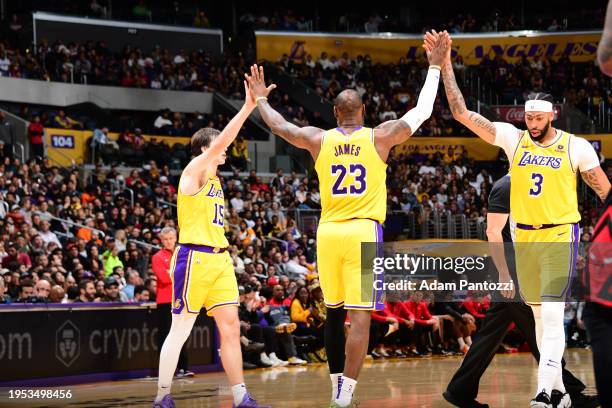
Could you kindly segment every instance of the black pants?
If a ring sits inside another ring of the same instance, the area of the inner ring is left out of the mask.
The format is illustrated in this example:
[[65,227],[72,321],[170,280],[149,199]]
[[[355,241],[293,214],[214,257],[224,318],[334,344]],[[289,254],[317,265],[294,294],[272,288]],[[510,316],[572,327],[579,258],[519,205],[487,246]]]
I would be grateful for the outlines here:
[[[449,392],[464,400],[471,400],[477,397],[480,378],[492,360],[506,333],[510,323],[514,322],[525,337],[534,357],[539,361],[540,354],[537,345],[534,316],[531,307],[523,303],[502,303],[492,303],[491,307],[487,312],[481,328],[474,337],[473,343],[465,357],[460,367],[454,375],[447,388]],[[567,392],[572,396],[580,393],[585,389],[585,385],[564,368],[563,373],[563,381]],[[561,361],[564,367],[565,361]]]
[[33,158],[40,157],[41,160],[44,160],[45,157],[44,152],[44,144],[40,143],[42,144],[31,144],[31,157]]
[[[166,303],[157,305],[158,323],[157,343],[158,345],[158,355],[160,354],[164,342],[170,330],[171,326],[172,319],[171,314],[171,303]],[[177,369],[188,370],[188,365],[187,354],[184,345],[180,352]]]
[[612,373],[611,369],[612,365],[612,309],[597,303],[588,302],[585,306],[583,317],[587,330],[591,339],[591,345],[593,356],[593,362],[597,389],[600,402],[602,407],[612,407]]
[[278,343],[275,329],[269,326],[262,326],[258,324],[254,324],[252,323],[249,330],[246,333],[246,337],[250,340],[261,343],[265,344],[265,350],[266,354],[274,353],[278,353]]

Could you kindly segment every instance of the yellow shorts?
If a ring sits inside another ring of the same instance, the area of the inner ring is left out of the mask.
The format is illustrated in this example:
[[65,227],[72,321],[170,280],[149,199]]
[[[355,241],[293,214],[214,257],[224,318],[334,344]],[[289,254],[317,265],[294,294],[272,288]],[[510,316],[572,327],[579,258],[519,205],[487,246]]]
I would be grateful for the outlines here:
[[[375,275],[372,271],[372,262],[366,262],[362,270],[362,242],[383,243],[381,223],[368,219],[354,219],[339,222],[328,222],[319,224],[317,232],[317,261],[320,283],[327,307],[334,308],[343,306],[347,309],[366,310],[381,310],[385,307],[382,298],[382,291],[374,289],[382,285],[375,285],[375,281],[381,281],[384,277],[380,275]],[[377,247],[374,243],[371,247],[374,257]]]
[[217,308],[230,305],[237,306],[239,297],[237,283],[232,262],[228,252],[214,253],[210,247],[187,244],[179,244],[175,250],[171,262],[171,269],[170,273],[173,284],[172,313],[179,314],[184,311],[188,313],[199,314],[202,307],[205,307],[209,316]]
[[532,230],[516,228],[515,234],[516,269],[519,282],[519,288],[521,296],[525,302],[535,304],[545,301],[557,301],[564,302],[571,291],[571,286],[575,273],[575,269],[580,233],[579,224],[564,224],[549,228]]

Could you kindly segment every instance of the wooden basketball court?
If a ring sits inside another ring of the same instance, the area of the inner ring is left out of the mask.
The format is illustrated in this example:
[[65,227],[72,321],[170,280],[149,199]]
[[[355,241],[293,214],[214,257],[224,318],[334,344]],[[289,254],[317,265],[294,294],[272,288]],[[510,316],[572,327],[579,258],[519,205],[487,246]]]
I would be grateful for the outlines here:
[[[450,407],[441,395],[455,370],[461,362],[461,357],[428,358],[367,361],[356,389],[359,408],[440,407]],[[304,408],[329,406],[330,392],[330,382],[326,364],[315,364],[302,367],[289,367],[253,370],[246,372],[246,381],[249,388],[259,401],[278,407]],[[497,355],[481,381],[479,400],[487,403],[492,407],[526,407],[532,396],[536,382],[536,363],[530,353]],[[156,378],[148,378],[128,381],[111,382],[61,387],[72,390],[73,397],[70,402],[48,401],[35,403],[11,401],[11,407],[58,407],[62,406],[95,408],[110,407],[139,408],[149,407],[156,392]],[[230,408],[232,404],[231,393],[223,373],[198,374],[195,378],[175,381],[172,390],[178,408]],[[594,380],[590,350],[572,349],[565,353],[569,369],[588,386],[587,392],[594,392]]]

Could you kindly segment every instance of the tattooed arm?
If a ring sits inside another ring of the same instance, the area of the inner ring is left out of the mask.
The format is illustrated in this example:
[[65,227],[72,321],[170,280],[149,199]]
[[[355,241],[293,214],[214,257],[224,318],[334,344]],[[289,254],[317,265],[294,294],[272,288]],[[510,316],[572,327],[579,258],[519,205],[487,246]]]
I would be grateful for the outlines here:
[[581,172],[581,176],[583,180],[599,197],[603,201],[605,201],[609,193],[611,188],[611,184],[606,175],[600,166],[593,168],[593,169]]
[[449,105],[454,118],[465,126],[485,141],[493,145],[496,137],[496,129],[493,123],[481,115],[467,109],[464,98],[456,81],[452,65],[449,58],[446,64],[442,68],[442,76]]
[[600,40],[597,52],[598,61],[601,69],[607,76],[612,76],[612,1],[609,1],[607,9],[604,28],[601,40]]

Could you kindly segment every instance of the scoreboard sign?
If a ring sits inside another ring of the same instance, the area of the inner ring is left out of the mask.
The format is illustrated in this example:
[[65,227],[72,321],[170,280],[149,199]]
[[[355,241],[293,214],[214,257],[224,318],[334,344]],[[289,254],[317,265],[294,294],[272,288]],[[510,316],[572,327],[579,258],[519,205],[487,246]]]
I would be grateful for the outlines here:
[[53,148],[70,149],[75,149],[75,139],[73,135],[64,135],[52,134],[51,137],[51,145]]

